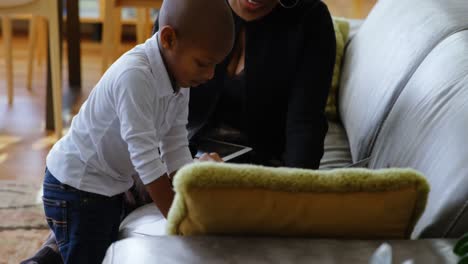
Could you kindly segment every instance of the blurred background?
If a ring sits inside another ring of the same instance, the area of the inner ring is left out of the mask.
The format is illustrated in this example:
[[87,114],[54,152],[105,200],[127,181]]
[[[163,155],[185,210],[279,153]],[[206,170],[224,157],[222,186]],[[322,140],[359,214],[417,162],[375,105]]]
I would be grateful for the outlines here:
[[[45,157],[54,141],[54,126],[50,82],[47,77],[47,29],[43,19],[30,15],[8,15],[8,21],[2,16],[0,47],[0,179],[20,179],[40,181],[43,175]],[[112,7],[113,17],[108,26],[115,35],[110,37],[109,44],[104,43],[103,35],[106,13],[106,3],[121,2],[126,6],[140,1],[124,0],[91,0],[67,1],[63,0],[61,8],[63,22],[60,26],[62,49],[62,113],[65,129],[98,80],[108,64],[120,54],[131,48],[138,42],[142,42],[149,36],[152,23],[157,14],[157,8],[128,8]],[[333,16],[357,19],[364,19],[375,4],[376,0],[325,0]],[[8,87],[6,60],[10,56],[12,63],[12,87],[14,94],[12,103],[8,103],[7,88]],[[10,42],[12,48],[7,53],[5,43],[5,23],[11,34]],[[157,0],[148,2],[159,4]],[[117,18],[120,12],[122,18]]]

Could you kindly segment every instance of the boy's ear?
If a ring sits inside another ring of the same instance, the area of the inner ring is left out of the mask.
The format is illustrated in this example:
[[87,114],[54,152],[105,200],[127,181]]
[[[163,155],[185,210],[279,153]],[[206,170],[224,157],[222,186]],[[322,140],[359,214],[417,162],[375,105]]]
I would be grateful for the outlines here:
[[171,26],[165,25],[167,26],[163,26],[160,30],[160,40],[161,44],[164,49],[169,50],[173,49],[176,45],[177,39],[175,31]]

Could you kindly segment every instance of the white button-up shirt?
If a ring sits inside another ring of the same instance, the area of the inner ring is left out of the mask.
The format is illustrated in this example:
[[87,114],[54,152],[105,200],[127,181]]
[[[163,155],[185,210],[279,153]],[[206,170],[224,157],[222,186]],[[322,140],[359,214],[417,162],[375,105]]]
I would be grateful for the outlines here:
[[144,184],[148,184],[166,173],[171,173],[193,160],[189,152],[186,126],[188,115],[189,89],[184,88],[174,92],[157,43],[157,33],[143,44],[137,46],[118,59],[103,76],[91,93],[77,115],[73,118],[70,130],[62,139],[55,144],[47,157],[47,168],[61,182],[81,190],[108,196],[112,196],[128,190],[134,184],[131,175],[138,173]]

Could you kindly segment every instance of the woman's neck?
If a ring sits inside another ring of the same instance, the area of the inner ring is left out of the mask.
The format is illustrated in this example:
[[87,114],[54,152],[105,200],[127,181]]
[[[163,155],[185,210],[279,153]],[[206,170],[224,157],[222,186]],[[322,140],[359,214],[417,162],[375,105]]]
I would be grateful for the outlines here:
[[245,26],[243,26],[240,30],[237,37],[236,43],[234,47],[231,59],[228,64],[227,71],[227,75],[231,77],[239,74],[244,70],[245,64]]

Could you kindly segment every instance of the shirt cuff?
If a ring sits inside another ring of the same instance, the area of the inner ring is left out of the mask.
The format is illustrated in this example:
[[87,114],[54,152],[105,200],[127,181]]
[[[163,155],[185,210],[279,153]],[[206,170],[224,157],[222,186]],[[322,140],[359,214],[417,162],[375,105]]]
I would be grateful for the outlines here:
[[164,161],[165,159],[168,174],[170,174],[177,170],[178,170],[185,165],[193,162],[193,159],[191,155],[190,151],[188,147],[185,147],[178,150],[168,153],[167,152],[164,156]]
[[151,171],[144,174],[145,175],[139,174],[140,178],[145,185],[146,185],[156,180],[160,177],[167,173],[166,167],[164,165],[160,159],[157,159],[156,162],[158,163],[155,169]]

